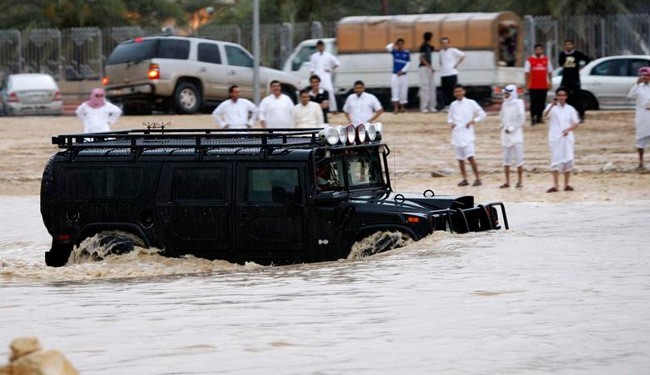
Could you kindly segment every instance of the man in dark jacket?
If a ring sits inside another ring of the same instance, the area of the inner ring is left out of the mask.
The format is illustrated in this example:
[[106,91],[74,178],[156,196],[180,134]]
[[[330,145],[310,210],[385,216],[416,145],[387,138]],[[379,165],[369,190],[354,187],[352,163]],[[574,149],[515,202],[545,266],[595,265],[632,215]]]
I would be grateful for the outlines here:
[[559,57],[559,66],[563,68],[561,86],[564,86],[568,91],[569,96],[567,102],[578,111],[581,121],[584,121],[585,115],[585,111],[582,102],[579,70],[585,65],[589,63],[591,59],[583,53],[574,49],[574,42],[570,39],[564,40],[564,51],[560,52]]

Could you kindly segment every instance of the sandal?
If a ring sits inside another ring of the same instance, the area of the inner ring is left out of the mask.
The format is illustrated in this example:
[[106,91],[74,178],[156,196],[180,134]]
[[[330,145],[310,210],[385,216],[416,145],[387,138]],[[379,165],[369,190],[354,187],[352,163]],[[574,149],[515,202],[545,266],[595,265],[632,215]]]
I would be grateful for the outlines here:
[[520,182],[519,182],[516,184],[516,188],[522,188],[523,186],[524,185]]
[[502,188],[508,188],[511,186],[507,183],[505,183],[503,184],[498,188],[504,189]]
[[563,189],[566,191],[574,191],[574,188],[572,186],[568,185]]
[[481,186],[482,184],[483,183],[479,180],[477,180],[471,185],[475,187],[477,186]]
[[547,193],[559,192],[558,191],[558,189],[554,187],[553,187],[549,189],[548,188]]
[[458,182],[458,186],[466,186],[470,184],[465,180],[462,180],[459,184]]

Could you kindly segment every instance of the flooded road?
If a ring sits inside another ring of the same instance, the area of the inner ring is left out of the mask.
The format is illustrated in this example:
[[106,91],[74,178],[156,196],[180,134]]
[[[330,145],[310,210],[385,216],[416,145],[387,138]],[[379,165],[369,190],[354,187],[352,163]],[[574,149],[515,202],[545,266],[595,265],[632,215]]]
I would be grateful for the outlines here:
[[110,258],[103,262],[77,264],[57,269],[44,267],[43,255],[51,241],[40,219],[38,197],[0,197],[0,363],[7,362],[9,341],[20,336],[37,335],[44,347],[61,350],[82,374],[341,374],[421,374],[430,373],[475,374],[643,374],[650,368],[650,200],[620,204],[573,203],[569,204],[539,203],[507,204],[512,230],[462,235],[439,233],[404,248],[359,260],[279,267],[265,267],[193,259],[168,259],[146,251]]

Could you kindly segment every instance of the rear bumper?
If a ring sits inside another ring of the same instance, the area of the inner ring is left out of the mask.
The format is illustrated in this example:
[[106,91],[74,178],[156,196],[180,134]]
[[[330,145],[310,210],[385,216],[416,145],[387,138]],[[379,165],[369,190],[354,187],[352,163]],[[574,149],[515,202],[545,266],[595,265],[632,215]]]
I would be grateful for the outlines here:
[[27,103],[7,103],[5,108],[7,112],[11,115],[61,115],[62,113],[63,104],[62,101],[56,101],[54,102],[45,104],[41,103],[25,104]]
[[140,98],[145,98],[150,99],[153,97],[161,97],[163,98],[172,96],[174,91],[173,83],[169,81],[160,80],[150,82],[132,85],[110,85],[105,88],[107,98],[112,101],[119,102],[123,102],[127,99]]

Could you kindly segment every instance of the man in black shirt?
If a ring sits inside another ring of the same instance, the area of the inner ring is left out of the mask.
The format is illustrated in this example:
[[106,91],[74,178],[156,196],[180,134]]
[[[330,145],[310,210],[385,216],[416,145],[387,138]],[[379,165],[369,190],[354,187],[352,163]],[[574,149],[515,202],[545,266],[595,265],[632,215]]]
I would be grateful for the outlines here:
[[327,115],[329,111],[329,92],[319,86],[321,82],[319,75],[312,75],[310,78],[310,85],[309,90],[310,100],[319,104],[323,112],[324,122],[325,124],[329,123]]
[[581,121],[584,121],[585,113],[582,102],[579,70],[585,65],[589,63],[591,59],[583,53],[574,49],[574,42],[570,39],[564,40],[564,51],[560,52],[559,57],[559,66],[563,68],[561,86],[564,86],[568,90],[569,96],[566,101],[578,111]]
[[425,32],[423,35],[423,42],[419,50],[420,54],[419,74],[420,86],[419,92],[420,100],[420,108],[421,112],[438,112],[437,106],[436,87],[434,79],[434,68],[431,62],[431,56],[435,49],[430,43],[433,34],[430,32]]

